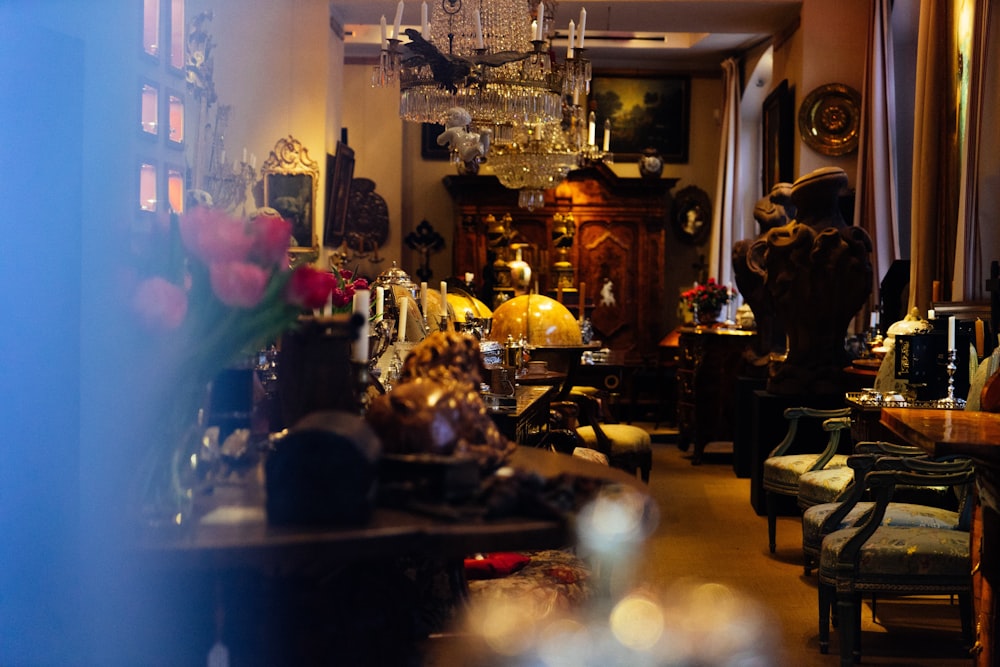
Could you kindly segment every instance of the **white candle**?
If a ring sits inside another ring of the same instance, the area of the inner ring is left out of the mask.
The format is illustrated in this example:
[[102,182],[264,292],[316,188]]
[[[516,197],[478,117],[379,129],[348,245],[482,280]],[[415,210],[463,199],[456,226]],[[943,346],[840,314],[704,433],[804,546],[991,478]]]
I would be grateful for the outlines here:
[[376,314],[375,321],[378,322],[382,321],[384,317],[384,300],[385,290],[383,286],[376,286]]
[[243,147],[242,152],[242,161],[244,164],[247,163],[247,151],[246,147]]
[[421,34],[425,39],[429,39],[430,35],[428,13],[428,7],[425,0],[421,5]]
[[539,2],[536,16],[535,35],[534,39],[538,41],[544,40],[544,6],[543,2]]
[[481,14],[479,9],[476,9],[474,13],[474,17],[476,32],[476,39],[477,49],[483,50],[485,48],[482,25]]
[[568,28],[568,41],[566,59],[573,59],[574,55],[575,29],[575,24],[573,20],[570,20]]
[[382,50],[387,50],[387,23],[386,18],[383,14],[380,21],[381,41],[381,46]]
[[353,353],[353,361],[360,363],[368,363],[369,346],[368,323],[370,304],[370,290],[357,290],[354,295],[353,300],[353,311],[355,315],[360,315],[362,319],[358,327],[357,337],[352,347]]
[[928,314],[927,316],[928,320],[934,320],[935,318],[935,308],[934,310],[933,308],[928,310]]
[[399,35],[404,7],[404,2],[401,0],[400,1],[397,6],[397,9],[394,21],[393,39],[399,40]]
[[611,126],[610,119],[606,119],[604,125],[603,150],[606,153],[610,151]]
[[472,283],[474,279],[474,274],[470,272],[466,272],[465,275],[465,282],[468,284]]
[[870,323],[869,328],[873,329],[877,327],[877,313],[873,312],[870,315]]
[[426,318],[428,314],[427,312],[428,302],[428,288],[426,282],[421,282],[419,294],[421,311],[424,317]]
[[404,296],[399,299],[399,316],[397,340],[400,342],[405,342],[408,312],[408,298]]
[[578,26],[578,37],[577,48],[582,50],[584,47],[584,34],[586,27],[586,21],[587,13],[585,8],[581,8]]
[[948,327],[947,350],[952,351],[956,350],[955,343],[955,324],[956,320],[955,316],[949,316],[948,321]]
[[588,145],[592,146],[596,145],[596,116],[595,112],[591,111],[588,118]]
[[442,302],[442,315],[447,315],[447,283],[444,281],[440,281],[440,291]]

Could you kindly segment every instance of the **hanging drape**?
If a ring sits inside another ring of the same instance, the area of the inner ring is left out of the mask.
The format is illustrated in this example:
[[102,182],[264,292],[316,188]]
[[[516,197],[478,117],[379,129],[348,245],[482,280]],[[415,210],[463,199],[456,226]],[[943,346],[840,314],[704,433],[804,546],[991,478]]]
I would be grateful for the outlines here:
[[722,63],[723,75],[723,98],[721,119],[722,123],[718,174],[712,220],[712,230],[708,263],[708,275],[724,285],[733,283],[731,254],[733,243],[743,237],[742,227],[743,215],[741,208],[739,173],[737,169],[740,115],[740,80],[738,63],[730,57]]
[[[952,153],[954,142],[954,113],[955,87],[950,75],[953,58],[948,2],[925,1],[920,3],[914,120],[912,179],[913,187],[911,213],[911,258],[909,308],[917,307],[924,314],[932,301],[932,281],[951,275],[954,255],[956,207],[953,173],[955,163]],[[943,299],[949,299],[951,294],[942,294]]]
[[872,240],[873,285],[870,306],[873,313],[878,310],[880,282],[894,260],[900,257],[898,226],[897,171],[895,156],[896,127],[895,90],[891,13],[892,0],[874,0],[869,23],[869,38],[864,87],[862,97],[863,103],[857,174],[857,191],[854,216],[856,223],[868,232]]
[[[984,222],[983,216],[992,217],[992,230],[996,225],[996,215],[991,209],[981,207],[982,179],[992,179],[993,188],[997,186],[996,159],[986,154],[984,142],[990,141],[990,130],[984,131],[984,123],[989,127],[991,110],[995,117],[997,59],[994,48],[989,49],[991,14],[988,0],[977,0],[974,7],[966,72],[969,90],[963,147],[959,208],[953,286],[953,300],[983,300],[987,298],[984,288],[989,260],[1000,259],[1000,248],[996,247],[998,238]],[[995,150],[999,144],[994,133],[991,146]],[[984,244],[984,230],[992,245]],[[991,248],[991,257],[985,254],[986,248]],[[994,117],[992,129],[997,130]]]

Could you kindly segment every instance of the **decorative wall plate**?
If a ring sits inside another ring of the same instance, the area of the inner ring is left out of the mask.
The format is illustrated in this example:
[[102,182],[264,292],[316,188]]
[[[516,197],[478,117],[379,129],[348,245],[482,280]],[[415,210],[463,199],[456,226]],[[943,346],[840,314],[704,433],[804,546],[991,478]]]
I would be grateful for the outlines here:
[[861,96],[856,90],[844,84],[833,83],[818,87],[807,95],[800,107],[798,118],[799,129],[803,139],[809,147],[824,155],[837,156],[848,154],[856,150],[859,138]]

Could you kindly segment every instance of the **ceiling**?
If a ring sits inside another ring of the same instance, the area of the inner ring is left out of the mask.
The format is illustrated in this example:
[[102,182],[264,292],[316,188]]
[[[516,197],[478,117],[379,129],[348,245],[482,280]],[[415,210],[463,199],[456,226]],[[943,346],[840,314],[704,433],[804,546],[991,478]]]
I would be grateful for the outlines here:
[[[727,57],[744,51],[793,26],[797,22],[802,0],[603,0],[588,2],[564,0],[558,2],[555,14],[556,34],[552,41],[557,54],[565,48],[569,20],[577,20],[581,8],[587,8],[587,54],[595,66],[604,69],[654,69],[659,71],[718,72],[720,63]],[[386,16],[391,25],[397,6],[396,0],[334,0],[330,3],[332,15],[344,28],[346,57],[350,60],[376,58],[379,50],[381,16]],[[419,25],[420,0],[405,0],[403,25]]]

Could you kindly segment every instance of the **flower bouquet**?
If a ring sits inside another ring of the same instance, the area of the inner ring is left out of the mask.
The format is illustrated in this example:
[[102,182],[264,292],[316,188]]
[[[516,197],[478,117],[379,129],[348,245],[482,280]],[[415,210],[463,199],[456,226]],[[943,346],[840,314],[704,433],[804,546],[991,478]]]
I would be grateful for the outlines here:
[[181,216],[171,216],[169,229],[159,230],[163,236],[131,295],[131,304],[143,333],[144,353],[153,366],[144,371],[161,393],[154,394],[152,422],[147,425],[147,451],[138,480],[138,498],[143,513],[154,513],[173,523],[180,523],[189,507],[204,427],[198,423],[199,410],[205,407],[211,381],[223,370],[274,341],[296,323],[301,312],[324,308],[348,309],[357,283],[350,275],[328,273],[304,264],[290,271],[287,254],[291,233],[291,224],[275,214],[262,214],[247,220],[232,217],[223,210],[197,206]]
[[681,299],[685,306],[690,309],[699,323],[713,322],[717,320],[723,306],[730,301],[731,296],[728,288],[716,282],[714,278],[709,278],[705,284],[697,284],[691,289],[682,292]]

